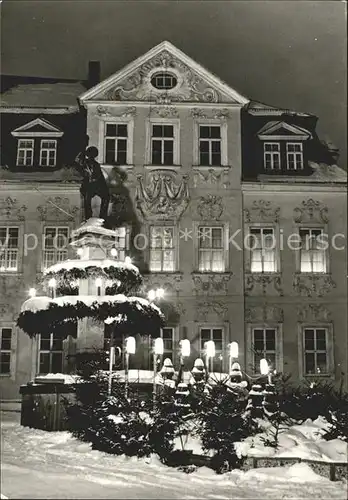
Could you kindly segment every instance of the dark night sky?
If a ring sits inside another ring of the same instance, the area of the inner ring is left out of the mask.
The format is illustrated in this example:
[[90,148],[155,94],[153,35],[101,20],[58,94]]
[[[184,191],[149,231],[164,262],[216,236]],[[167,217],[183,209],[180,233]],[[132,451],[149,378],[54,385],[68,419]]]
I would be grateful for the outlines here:
[[71,0],[49,0],[44,1],[6,0],[2,3],[2,74],[8,74],[85,79],[89,60],[101,60],[103,77],[107,77],[164,39],[168,40],[247,97],[281,107],[312,113],[319,117],[318,130],[322,138],[329,137],[341,150],[341,167],[346,167],[346,4],[340,1],[285,1],[277,0],[209,1],[169,0],[165,1]]

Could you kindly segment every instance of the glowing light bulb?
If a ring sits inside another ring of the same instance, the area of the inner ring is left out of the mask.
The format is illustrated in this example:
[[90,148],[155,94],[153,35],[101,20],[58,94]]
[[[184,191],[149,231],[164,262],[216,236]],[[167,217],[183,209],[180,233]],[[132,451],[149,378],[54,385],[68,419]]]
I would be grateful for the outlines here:
[[132,264],[132,259],[128,256],[126,256],[125,259],[125,261],[124,261],[126,265],[128,265]]
[[30,288],[28,293],[31,298],[35,297],[36,295],[36,289],[34,288]]
[[77,255],[80,256],[83,254],[83,249],[82,248],[78,248],[77,251]]
[[117,257],[118,253],[116,248],[111,248],[110,253],[111,256],[113,257]]
[[149,290],[148,294],[148,298],[151,302],[152,301],[156,298],[156,292],[153,290]]
[[163,298],[165,292],[163,288],[158,288],[160,289],[157,289],[155,293],[156,293],[156,297],[159,298]]

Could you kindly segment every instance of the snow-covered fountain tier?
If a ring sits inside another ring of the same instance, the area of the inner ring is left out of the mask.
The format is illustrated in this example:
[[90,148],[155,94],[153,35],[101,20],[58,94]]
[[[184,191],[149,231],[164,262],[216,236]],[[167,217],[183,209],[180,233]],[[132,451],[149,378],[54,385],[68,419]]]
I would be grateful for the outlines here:
[[75,330],[77,337],[77,351],[83,351],[103,347],[104,323],[115,324],[115,335],[133,335],[140,334],[158,337],[165,318],[156,305],[141,297],[133,296],[143,281],[138,268],[126,259],[122,261],[118,260],[115,245],[117,238],[117,231],[104,228],[102,219],[92,218],[73,231],[70,245],[75,250],[76,258],[63,261],[48,268],[44,273],[42,286],[45,294],[30,298],[23,303],[17,323],[29,336],[50,332],[65,337]]

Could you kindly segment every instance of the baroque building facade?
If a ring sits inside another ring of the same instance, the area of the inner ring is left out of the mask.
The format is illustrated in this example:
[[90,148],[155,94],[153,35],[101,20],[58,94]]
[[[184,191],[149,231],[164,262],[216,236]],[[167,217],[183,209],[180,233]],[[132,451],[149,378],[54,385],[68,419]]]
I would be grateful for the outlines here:
[[[336,165],[337,151],[317,138],[315,116],[279,109],[252,101],[234,90],[168,42],[163,42],[107,79],[95,84],[65,83],[65,93],[55,84],[18,86],[5,91],[2,102],[2,158],[0,194],[0,269],[1,387],[3,399],[17,399],[19,386],[40,373],[71,371],[67,355],[74,353],[74,338],[58,343],[48,331],[47,338],[30,339],[15,326],[16,318],[30,287],[34,287],[46,267],[71,255],[72,250],[65,244],[73,228],[81,222],[83,216],[79,177],[72,167],[75,156],[83,147],[85,134],[98,151],[98,158],[110,189],[110,225],[121,226],[116,244],[121,258],[129,254],[144,276],[144,293],[156,288],[164,288],[163,309],[168,310],[166,327],[162,331],[166,356],[179,363],[179,339],[188,338],[191,342],[191,359],[187,361],[187,368],[202,354],[206,340],[215,340],[214,371],[228,371],[228,344],[233,341],[239,342],[241,366],[249,375],[258,370],[259,357],[266,356],[275,370],[291,373],[295,379],[323,377],[346,383],[347,348],[346,229],[346,174]],[[151,345],[148,339],[139,339],[137,353],[132,359],[133,368],[151,368]],[[318,245],[318,238],[328,238],[328,245]]]

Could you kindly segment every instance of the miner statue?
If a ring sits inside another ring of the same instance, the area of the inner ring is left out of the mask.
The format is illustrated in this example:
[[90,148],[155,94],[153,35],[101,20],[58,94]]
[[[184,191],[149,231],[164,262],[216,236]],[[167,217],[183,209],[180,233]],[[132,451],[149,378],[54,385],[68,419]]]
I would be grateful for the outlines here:
[[107,220],[108,210],[110,198],[109,191],[107,184],[100,165],[96,159],[98,155],[98,149],[93,146],[88,146],[86,150],[79,153],[75,160],[75,163],[83,178],[80,190],[84,200],[84,205],[85,219],[87,220],[94,216],[92,209],[92,199],[96,196],[100,197],[101,201],[99,218]]

